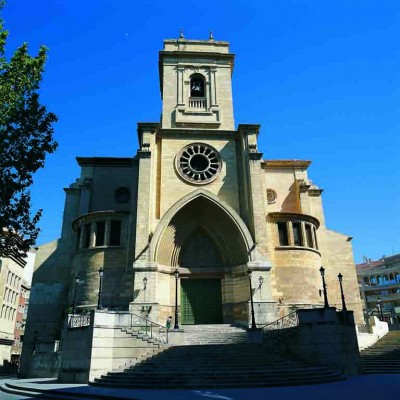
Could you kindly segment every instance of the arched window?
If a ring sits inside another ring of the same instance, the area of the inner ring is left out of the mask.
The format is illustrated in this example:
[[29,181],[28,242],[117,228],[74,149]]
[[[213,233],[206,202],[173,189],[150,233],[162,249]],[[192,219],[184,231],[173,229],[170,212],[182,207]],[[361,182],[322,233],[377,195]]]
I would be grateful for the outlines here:
[[191,76],[190,85],[190,96],[193,97],[205,97],[205,81],[204,77],[200,74],[195,74]]

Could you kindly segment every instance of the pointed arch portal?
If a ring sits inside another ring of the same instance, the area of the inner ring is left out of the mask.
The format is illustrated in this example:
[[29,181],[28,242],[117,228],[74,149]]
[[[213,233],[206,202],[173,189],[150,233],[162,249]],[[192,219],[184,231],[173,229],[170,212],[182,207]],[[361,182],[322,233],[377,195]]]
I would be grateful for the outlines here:
[[154,234],[150,248],[150,256],[152,260],[161,264],[179,268],[181,259],[181,252],[190,237],[201,231],[206,241],[213,244],[220,259],[221,266],[228,267],[245,264],[251,259],[251,251],[254,246],[253,240],[245,224],[238,214],[230,207],[220,201],[218,197],[203,189],[200,189],[178,201],[164,216],[160,222]]
[[230,207],[220,201],[217,197],[202,188],[179,201],[165,214],[155,232],[150,249],[150,255],[153,261],[165,266],[169,266],[173,269],[179,266],[181,273],[181,283],[180,298],[182,324],[223,323],[223,314],[228,314],[223,311],[224,295],[227,291],[227,281],[230,275],[232,267],[246,265],[250,258],[253,241],[247,227],[236,212]]

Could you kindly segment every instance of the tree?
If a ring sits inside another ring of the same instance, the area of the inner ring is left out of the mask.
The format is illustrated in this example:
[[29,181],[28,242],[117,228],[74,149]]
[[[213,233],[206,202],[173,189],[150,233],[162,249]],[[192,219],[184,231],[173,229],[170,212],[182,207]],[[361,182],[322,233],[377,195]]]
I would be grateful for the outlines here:
[[[8,255],[23,256],[35,242],[40,230],[37,226],[42,210],[31,213],[31,200],[29,188],[33,181],[33,174],[40,168],[44,166],[46,155],[55,151],[57,144],[53,138],[53,125],[57,120],[56,115],[47,111],[46,107],[40,104],[38,91],[40,86],[47,56],[47,50],[46,46],[41,46],[37,57],[31,57],[28,53],[28,44],[24,43],[18,48],[8,62],[5,55],[5,49],[8,33],[4,28],[4,22],[0,17],[0,256]],[[0,12],[5,4],[0,0]]]

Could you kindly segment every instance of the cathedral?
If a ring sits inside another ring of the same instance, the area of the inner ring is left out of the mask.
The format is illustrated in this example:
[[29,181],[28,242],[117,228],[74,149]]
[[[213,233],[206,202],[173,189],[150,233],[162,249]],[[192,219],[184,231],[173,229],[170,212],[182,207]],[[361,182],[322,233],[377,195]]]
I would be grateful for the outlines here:
[[165,40],[159,55],[159,74],[162,108],[161,121],[137,123],[139,148],[133,157],[77,157],[82,175],[67,188],[61,238],[40,247],[37,253],[29,311],[27,342],[36,346],[55,343],[59,340],[63,319],[68,312],[100,308],[117,312],[127,311],[164,325],[169,316],[179,317],[179,326],[209,324],[233,324],[248,326],[251,321],[251,296],[254,304],[254,315],[257,326],[268,324],[299,308],[308,308],[324,305],[320,267],[324,267],[330,305],[342,308],[338,277],[341,272],[347,308],[353,310],[357,323],[362,323],[362,311],[350,236],[330,230],[325,223],[321,189],[308,178],[308,171],[311,161],[298,159],[269,159],[258,146],[258,136],[263,132],[258,124],[235,124],[232,94],[232,79],[235,55],[231,53],[228,42],[213,40],[190,40],[181,38]]

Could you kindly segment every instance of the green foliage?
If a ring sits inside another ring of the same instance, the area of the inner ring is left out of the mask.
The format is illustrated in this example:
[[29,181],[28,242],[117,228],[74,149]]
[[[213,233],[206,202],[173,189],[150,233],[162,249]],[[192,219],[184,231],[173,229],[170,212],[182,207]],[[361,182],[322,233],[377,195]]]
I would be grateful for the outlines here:
[[[39,232],[38,224],[42,209],[31,215],[31,201],[29,189],[33,181],[33,174],[44,165],[46,155],[55,151],[57,144],[53,138],[53,123],[57,121],[56,115],[47,111],[46,107],[41,105],[38,91],[44,70],[47,50],[45,46],[41,47],[36,57],[31,57],[28,53],[28,44],[24,43],[19,47],[8,61],[5,56],[5,49],[8,33],[4,28],[4,21],[0,19],[0,169],[0,255],[12,254],[21,256],[34,244]],[[0,0],[0,11],[4,5]]]

